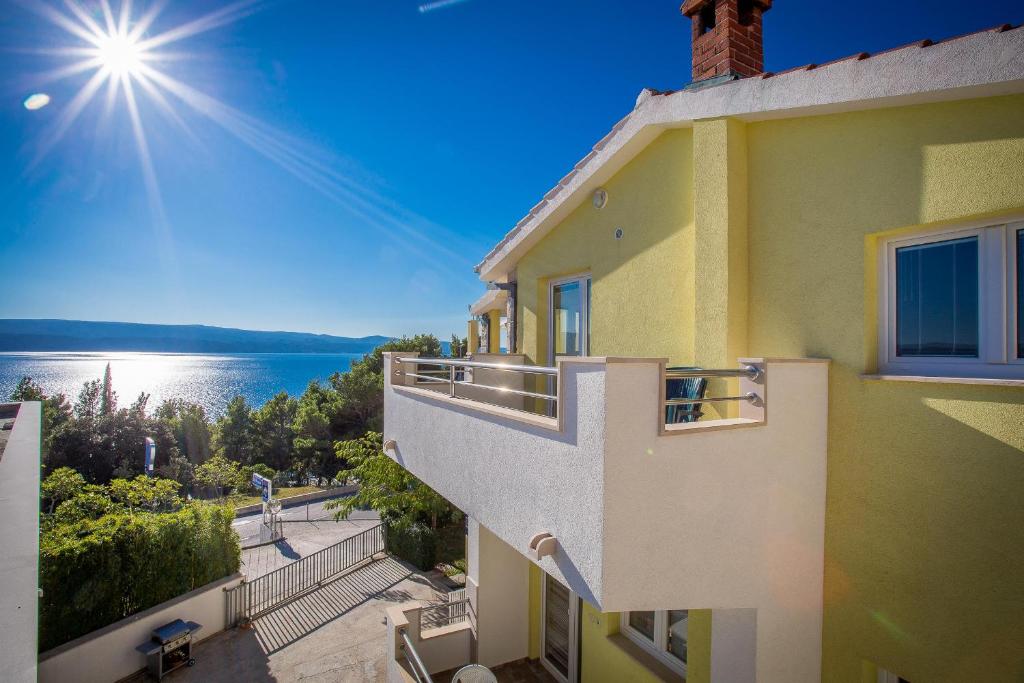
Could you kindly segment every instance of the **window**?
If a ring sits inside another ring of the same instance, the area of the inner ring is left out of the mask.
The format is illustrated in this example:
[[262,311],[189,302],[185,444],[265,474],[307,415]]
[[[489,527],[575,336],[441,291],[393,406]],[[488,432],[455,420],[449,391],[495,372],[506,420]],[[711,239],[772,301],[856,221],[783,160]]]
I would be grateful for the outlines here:
[[907,238],[895,238],[882,242],[880,252],[879,323],[879,365],[882,372],[894,374],[1005,378],[1024,378],[1024,248],[1024,224],[1010,224],[959,229]]
[[666,611],[637,611],[623,613],[621,619],[621,630],[623,634],[651,653],[671,668],[682,675],[686,674],[688,610],[668,610]]

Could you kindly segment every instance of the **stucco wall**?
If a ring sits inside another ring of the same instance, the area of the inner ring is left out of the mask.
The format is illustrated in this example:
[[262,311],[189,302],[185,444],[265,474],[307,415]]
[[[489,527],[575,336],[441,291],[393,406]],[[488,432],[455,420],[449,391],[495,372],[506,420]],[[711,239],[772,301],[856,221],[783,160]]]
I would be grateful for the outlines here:
[[563,367],[564,389],[562,400],[566,429],[561,433],[516,420],[477,412],[467,402],[445,403],[446,397],[416,389],[403,390],[392,388],[391,355],[385,355],[384,438],[397,441],[391,457],[516,550],[524,553],[532,536],[544,530],[560,538],[559,554],[542,559],[544,569],[596,604],[601,591],[603,464],[600,455],[604,447],[604,368],[595,363],[573,362]]
[[[536,362],[547,365],[547,332],[548,280],[589,270],[592,275],[591,355],[626,355],[667,357],[678,363],[692,363],[694,353],[692,324],[693,298],[693,208],[692,135],[688,129],[665,132],[605,185],[609,202],[600,211],[586,201],[517,263],[519,319],[517,327],[520,351]],[[616,241],[614,231],[621,226],[624,237]]]
[[150,640],[152,630],[176,619],[196,622],[203,625],[194,638],[195,643],[224,630],[226,613],[224,590],[238,585],[243,580],[240,573],[212,583],[86,635],[39,655],[38,680],[42,683],[63,683],[67,681],[86,683],[107,683],[120,680],[146,667],[146,656],[134,648]]
[[866,381],[858,375],[873,371],[876,339],[874,239],[886,233],[1024,210],[1024,96],[980,100],[749,124],[750,351],[758,354],[832,357],[830,408],[823,679],[835,683],[860,683],[866,658],[912,681],[1017,681],[1024,675],[1024,448],[1024,390],[1018,388]]
[[41,421],[41,403],[33,401],[19,404],[0,404],[6,414],[17,410],[17,417],[6,444],[0,443],[0,546],[0,576],[3,582],[0,596],[0,680],[15,683],[36,681],[36,664],[38,619],[39,500]]

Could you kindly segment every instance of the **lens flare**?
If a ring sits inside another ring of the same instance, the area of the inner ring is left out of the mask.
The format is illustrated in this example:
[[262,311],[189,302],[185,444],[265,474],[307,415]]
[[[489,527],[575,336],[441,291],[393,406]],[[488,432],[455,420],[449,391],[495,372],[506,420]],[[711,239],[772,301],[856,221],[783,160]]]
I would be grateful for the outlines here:
[[34,93],[26,98],[23,102],[24,108],[30,111],[33,111],[41,109],[49,104],[51,100],[50,96],[44,93]]

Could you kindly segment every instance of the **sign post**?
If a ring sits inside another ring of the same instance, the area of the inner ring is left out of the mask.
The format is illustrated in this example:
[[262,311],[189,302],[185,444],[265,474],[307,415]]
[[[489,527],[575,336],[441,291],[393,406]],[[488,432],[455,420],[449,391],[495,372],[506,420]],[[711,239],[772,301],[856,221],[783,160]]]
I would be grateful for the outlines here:
[[156,452],[156,445],[154,440],[149,437],[145,437],[145,453],[144,470],[147,477],[154,477],[154,472]]
[[251,481],[253,486],[260,488],[262,493],[261,497],[265,507],[267,503],[271,500],[272,494],[272,481],[265,477],[254,472]]

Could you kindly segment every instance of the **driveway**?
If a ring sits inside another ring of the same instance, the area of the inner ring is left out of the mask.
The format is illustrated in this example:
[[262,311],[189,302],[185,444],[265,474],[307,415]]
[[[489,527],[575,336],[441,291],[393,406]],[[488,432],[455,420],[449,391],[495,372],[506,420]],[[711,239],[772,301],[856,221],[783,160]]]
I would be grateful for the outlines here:
[[[389,556],[365,566],[255,621],[251,628],[225,631],[199,644],[193,652],[197,662],[194,667],[179,670],[165,679],[171,683],[306,682],[311,683],[385,681],[386,609],[411,600],[434,601],[438,590],[447,590],[410,565]],[[141,676],[130,680],[140,682],[147,679]]]
[[[374,511],[354,511],[347,520],[335,521],[331,518],[307,522],[287,519],[283,525],[285,539],[276,543],[243,550],[241,572],[251,580],[371,528],[380,523],[378,514]],[[257,515],[251,519],[247,517],[237,519],[233,525],[241,535],[246,526],[256,529],[257,535],[261,517]]]

